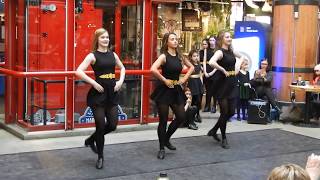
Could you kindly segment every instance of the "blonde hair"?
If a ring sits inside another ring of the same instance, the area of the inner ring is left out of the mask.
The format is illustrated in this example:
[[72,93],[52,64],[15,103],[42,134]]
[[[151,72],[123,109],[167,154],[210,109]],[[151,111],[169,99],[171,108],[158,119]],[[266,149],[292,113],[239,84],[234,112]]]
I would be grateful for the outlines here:
[[301,167],[295,164],[287,164],[275,168],[271,171],[269,175],[268,180],[310,180],[310,177],[306,171]]
[[103,28],[100,28],[96,30],[94,34],[94,37],[92,45],[92,50],[93,52],[97,50],[99,45],[99,42],[98,41],[100,36],[105,33],[107,32],[109,34],[107,30]]

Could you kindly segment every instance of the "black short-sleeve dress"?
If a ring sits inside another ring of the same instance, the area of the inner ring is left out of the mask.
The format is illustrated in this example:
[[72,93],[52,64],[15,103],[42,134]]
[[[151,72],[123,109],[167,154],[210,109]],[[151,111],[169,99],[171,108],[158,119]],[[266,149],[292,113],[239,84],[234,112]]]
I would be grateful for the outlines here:
[[[202,82],[200,78],[201,69],[201,65],[199,64],[195,65],[194,66],[194,71],[188,81],[188,86],[190,90],[192,95],[202,95],[204,93],[203,86]],[[199,75],[199,77],[195,78],[192,77],[192,75]]]
[[[223,99],[225,98],[229,99],[236,98],[238,95],[237,81],[237,77],[235,75],[231,75],[227,78],[223,72],[218,70],[214,75],[217,79],[216,85],[213,89],[215,97],[219,99]],[[216,62],[227,71],[235,71],[235,67],[236,59],[232,51],[224,49],[221,49],[223,56],[224,57]]]
[[96,60],[95,63],[91,65],[95,75],[95,79],[97,83],[98,83],[104,88],[104,92],[102,93],[99,92],[93,87],[92,86],[87,95],[87,105],[91,107],[97,106],[114,105],[118,105],[119,98],[118,93],[114,91],[114,87],[116,83],[116,82],[115,78],[100,78],[99,76],[106,74],[114,74],[115,72],[115,66],[116,62],[113,51],[102,52],[98,51],[93,52]]
[[[157,81],[157,85],[150,97],[154,101],[158,104],[158,103],[163,104],[168,104],[170,105],[175,104],[182,105],[180,104],[185,104],[187,98],[186,97],[181,86],[182,85],[174,85],[174,88],[170,88],[166,86],[161,80]],[[182,70],[182,66],[180,58],[177,56],[173,56],[168,53],[166,53],[166,62],[161,66],[162,72],[162,74],[166,79],[179,81],[179,78],[180,74]]]

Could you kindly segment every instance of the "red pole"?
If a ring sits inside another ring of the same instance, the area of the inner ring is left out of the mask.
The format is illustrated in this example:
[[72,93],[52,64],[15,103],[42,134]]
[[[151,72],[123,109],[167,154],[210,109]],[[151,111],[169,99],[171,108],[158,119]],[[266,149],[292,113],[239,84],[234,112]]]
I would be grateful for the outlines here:
[[[75,3],[74,0],[69,0],[65,2],[67,3],[66,18],[67,23],[66,24],[66,47],[67,45],[66,52],[66,57],[67,65],[66,70],[69,71],[73,71],[75,67],[74,60],[75,56],[74,51],[75,53],[74,47],[75,37],[74,25],[75,27],[75,19],[74,21],[75,16],[74,12],[75,6],[74,8]],[[75,77],[71,76],[67,77],[66,86],[65,107],[66,105],[66,121],[67,121],[66,125],[66,129],[69,130],[74,128],[74,78]]]
[[118,3],[118,4],[115,10],[115,51],[120,57],[121,49],[121,0]]
[[[143,35],[144,39],[143,46],[143,70],[149,70],[151,66],[151,49],[150,45],[152,44],[151,41],[152,36],[151,31],[152,24],[151,21],[152,4],[151,0],[145,0],[144,3],[144,26],[143,24],[144,30]],[[141,117],[142,123],[148,123],[149,110],[150,102],[149,104],[150,84],[150,76],[148,75],[142,77],[142,101],[141,99],[142,104],[142,108]]]
[[[25,8],[26,10],[25,4],[26,0],[18,0],[17,15],[17,23],[16,21],[17,27],[17,40],[18,38],[17,45],[17,58],[17,63],[16,63],[18,67],[24,67],[25,65],[25,53],[24,55],[25,49],[25,44],[23,40],[25,39],[25,21],[23,17],[25,16]],[[24,109],[25,109],[24,105],[25,97],[23,89],[25,89],[25,79],[21,78],[17,78],[17,86],[19,90],[17,93],[17,100],[16,104],[18,105],[17,108],[17,120],[20,120],[24,118]],[[20,70],[17,67],[16,70]],[[25,18],[30,18],[28,17],[27,17]]]
[[[14,70],[15,66],[16,54],[16,8],[17,2],[14,0],[5,0],[5,64],[5,68]],[[5,83],[5,123],[14,123],[16,119],[17,109],[16,110],[17,97],[15,93],[17,88],[16,87],[16,78],[10,76],[6,76]]]

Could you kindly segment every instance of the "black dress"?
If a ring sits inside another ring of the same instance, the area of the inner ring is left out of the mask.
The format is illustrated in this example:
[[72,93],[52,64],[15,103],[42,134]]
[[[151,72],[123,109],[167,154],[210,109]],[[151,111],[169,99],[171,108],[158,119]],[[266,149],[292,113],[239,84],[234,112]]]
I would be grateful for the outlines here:
[[[214,54],[214,50],[209,48],[207,50],[207,59],[206,68],[206,72],[209,73],[214,70],[208,63],[211,58]],[[204,50],[201,50],[199,51],[200,59],[201,64],[203,64]],[[211,76],[208,78],[204,76],[203,75],[204,81],[208,81],[206,80],[208,79],[212,80],[213,78],[213,76]]]
[[[187,98],[184,93],[182,89],[181,85],[174,85],[174,88],[170,88],[165,85],[163,81],[157,81],[157,86],[151,95],[151,99],[157,103],[166,104],[176,104],[180,105],[181,104],[185,104]],[[178,56],[173,56],[168,53],[166,53],[166,62],[161,67],[162,71],[162,75],[167,79],[174,80],[179,80],[179,77],[182,70],[182,65],[180,60]]]
[[239,98],[242,99],[249,99],[250,95],[250,90],[248,86],[244,86],[244,83],[249,83],[250,81],[249,72],[246,72],[246,74],[244,74],[240,71],[237,76],[239,85]]
[[118,93],[114,91],[114,86],[115,88],[116,81],[114,78],[110,79],[99,78],[100,75],[112,73],[113,75],[115,72],[115,61],[114,53],[111,51],[104,52],[97,51],[93,52],[96,60],[93,65],[91,65],[95,75],[96,82],[100,84],[104,89],[103,93],[98,92],[93,86],[89,91],[87,97],[87,105],[91,107],[94,106],[116,105],[118,105],[119,97]]
[[[236,98],[238,94],[237,85],[237,79],[235,75],[231,75],[227,78],[223,72],[218,70],[214,75],[217,79],[217,83],[216,81],[217,86],[215,86],[214,90],[216,98],[221,99],[227,98],[228,99]],[[223,56],[224,57],[216,62],[227,71],[235,71],[235,67],[236,59],[232,51],[223,49],[221,49]]]
[[[188,81],[188,86],[190,90],[192,95],[202,95],[204,93],[203,86],[203,85],[200,78],[201,66],[199,63],[198,65],[194,65],[194,70],[191,76]],[[199,77],[197,78],[193,78],[192,75],[199,75]]]

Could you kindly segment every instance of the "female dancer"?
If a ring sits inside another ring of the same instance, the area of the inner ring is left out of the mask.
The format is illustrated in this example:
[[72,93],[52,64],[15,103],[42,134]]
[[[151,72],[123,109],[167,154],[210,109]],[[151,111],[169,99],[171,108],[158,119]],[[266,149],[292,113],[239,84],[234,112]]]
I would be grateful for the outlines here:
[[[90,137],[85,140],[85,145],[90,146],[92,150],[98,154],[98,159],[96,163],[96,169],[103,169],[103,161],[104,135],[115,130],[118,122],[118,111],[117,107],[118,103],[118,92],[124,82],[125,74],[125,69],[117,54],[109,50],[109,34],[106,29],[100,28],[95,31],[93,43],[93,51],[89,53],[77,69],[77,76],[93,86],[89,91],[87,97],[87,105],[92,109],[95,121],[96,130]],[[86,75],[84,71],[88,68],[90,64],[95,74],[95,80]],[[115,64],[120,68],[120,78],[117,82],[115,78]],[[105,120],[106,117],[107,123]]]
[[201,73],[202,69],[201,65],[199,62],[199,55],[197,51],[195,50],[191,50],[189,53],[188,57],[194,67],[194,71],[191,75],[188,81],[188,86],[191,91],[192,95],[192,105],[195,105],[197,108],[196,119],[201,120],[200,113],[202,99],[203,91],[203,85],[201,77]]
[[[186,97],[182,89],[181,85],[185,83],[190,75],[194,69],[193,65],[185,58],[181,59],[178,51],[177,50],[178,46],[178,42],[176,34],[172,33],[168,33],[164,35],[162,41],[161,54],[158,58],[153,64],[151,68],[151,72],[160,80],[159,84],[151,95],[151,99],[154,100],[158,109],[159,117],[158,134],[160,146],[160,149],[157,155],[158,159],[165,159],[165,153],[164,146],[171,150],[177,150],[170,142],[170,138],[179,126],[179,125],[185,121],[185,114],[184,105],[186,101]],[[167,131],[167,123],[169,110],[169,106],[174,113],[176,118],[171,122]],[[179,80],[179,77],[182,70],[182,60],[189,69],[185,76]],[[162,74],[158,70],[161,66]]]
[[235,112],[235,108],[237,93],[237,81],[236,74],[240,71],[235,69],[236,57],[239,57],[241,62],[245,58],[239,55],[241,54],[236,53],[232,50],[231,45],[232,40],[231,35],[228,31],[219,31],[217,39],[217,50],[214,55],[209,61],[209,65],[219,70],[215,74],[217,77],[219,86],[216,87],[216,95],[220,108],[220,117],[215,125],[208,133],[209,136],[213,136],[214,140],[221,141],[217,135],[217,131],[219,127],[222,135],[222,142],[221,146],[226,149],[230,148],[229,147],[226,137],[226,129],[227,121],[233,116]]

